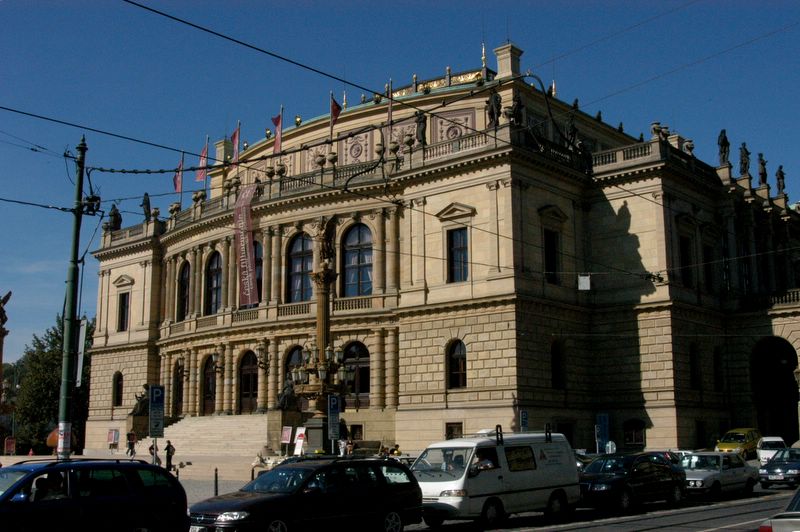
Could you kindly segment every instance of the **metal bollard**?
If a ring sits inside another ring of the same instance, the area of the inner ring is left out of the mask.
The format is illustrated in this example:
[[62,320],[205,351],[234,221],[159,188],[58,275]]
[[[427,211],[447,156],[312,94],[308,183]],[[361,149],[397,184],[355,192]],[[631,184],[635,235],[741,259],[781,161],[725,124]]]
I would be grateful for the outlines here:
[[214,496],[218,496],[218,468],[214,468]]
[[252,467],[251,470],[251,481],[254,480],[255,476],[254,471],[255,471],[255,467]]

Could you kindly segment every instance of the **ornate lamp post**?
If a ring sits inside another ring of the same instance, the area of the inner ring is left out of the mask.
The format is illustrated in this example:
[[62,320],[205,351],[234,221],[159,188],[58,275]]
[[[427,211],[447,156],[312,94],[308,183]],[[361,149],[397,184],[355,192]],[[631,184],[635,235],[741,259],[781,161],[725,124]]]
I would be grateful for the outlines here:
[[325,449],[328,440],[327,413],[329,396],[341,394],[344,382],[340,377],[343,366],[343,354],[341,350],[334,351],[331,345],[330,334],[330,298],[331,286],[337,275],[331,268],[329,260],[324,260],[319,271],[313,273],[311,277],[316,289],[317,300],[316,343],[303,350],[302,364],[293,370],[292,378],[295,384],[295,394],[308,399],[308,412],[311,416],[306,422],[306,439],[309,449]]

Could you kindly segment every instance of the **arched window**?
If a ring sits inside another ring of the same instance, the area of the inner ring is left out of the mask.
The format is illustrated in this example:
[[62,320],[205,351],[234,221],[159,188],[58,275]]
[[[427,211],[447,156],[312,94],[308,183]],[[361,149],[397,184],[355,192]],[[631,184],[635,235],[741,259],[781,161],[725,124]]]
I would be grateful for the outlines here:
[[204,311],[204,315],[209,315],[216,314],[221,307],[222,291],[221,292],[222,279],[221,255],[217,252],[213,252],[208,261],[206,268],[206,278]]
[[289,255],[287,263],[288,269],[287,275],[288,279],[287,294],[287,299],[289,303],[307,301],[311,299],[312,290],[311,285],[311,274],[313,270],[312,260],[313,261],[312,239],[305,233],[299,233],[291,242],[289,249]]
[[467,387],[467,376],[466,371],[467,367],[466,348],[462,341],[458,340],[452,342],[448,349],[447,356],[448,389],[455,389]]
[[184,262],[179,271],[178,282],[176,316],[176,321],[183,321],[188,318],[189,308],[190,267],[188,262]]
[[262,246],[258,241],[254,241],[253,245],[254,252],[255,272],[257,291],[258,301],[263,303],[263,250]]
[[239,367],[238,377],[239,385],[238,412],[242,414],[255,413],[257,408],[258,382],[258,372],[257,357],[252,351],[248,351],[242,358]]
[[359,223],[348,230],[344,238],[343,262],[342,267],[344,273],[343,280],[343,297],[351,297],[368,295],[372,294],[372,240],[371,233],[367,226]]
[[562,342],[554,341],[551,346],[551,385],[553,389],[566,389],[566,364],[565,355]]
[[121,372],[116,372],[113,377],[112,400],[112,406],[117,407],[122,406],[123,396],[123,376]]
[[348,393],[352,398],[354,407],[366,406],[368,403],[370,388],[370,367],[369,352],[365,346],[359,342],[352,342],[345,347],[344,352],[344,362],[345,366],[350,367],[354,370],[352,380],[346,382]]

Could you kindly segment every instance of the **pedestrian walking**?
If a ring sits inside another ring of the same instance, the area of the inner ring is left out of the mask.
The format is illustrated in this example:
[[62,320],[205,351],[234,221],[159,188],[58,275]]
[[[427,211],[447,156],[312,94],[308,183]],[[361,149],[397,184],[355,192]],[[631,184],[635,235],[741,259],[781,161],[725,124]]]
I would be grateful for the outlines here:
[[157,454],[158,450],[157,446],[154,441],[149,447],[149,451],[150,455],[154,458],[154,462],[155,464],[160,466],[161,465],[161,461]]
[[131,457],[132,460],[135,456],[136,452],[135,446],[137,441],[137,437],[135,431],[131,431],[126,434],[126,455]]

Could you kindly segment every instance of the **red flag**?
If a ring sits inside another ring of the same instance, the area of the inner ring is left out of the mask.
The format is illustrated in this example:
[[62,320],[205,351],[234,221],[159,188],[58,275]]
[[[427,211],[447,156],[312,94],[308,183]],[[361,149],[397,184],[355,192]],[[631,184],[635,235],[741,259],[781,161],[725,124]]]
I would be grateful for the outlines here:
[[231,141],[233,145],[233,152],[232,165],[237,165],[239,157],[239,137],[240,127],[237,123],[237,128],[231,136]]
[[196,172],[196,181],[205,182],[207,174],[207,162],[208,146],[208,142],[206,144],[201,152],[199,161],[198,166],[199,167]]
[[342,110],[342,108],[334,98],[332,92],[330,95],[330,123],[331,135],[334,126]]
[[176,171],[173,177],[174,191],[177,192],[182,192],[182,184],[183,162],[183,156]]
[[271,119],[276,129],[274,145],[273,153],[276,154],[281,151],[282,123],[282,108],[280,113]]

